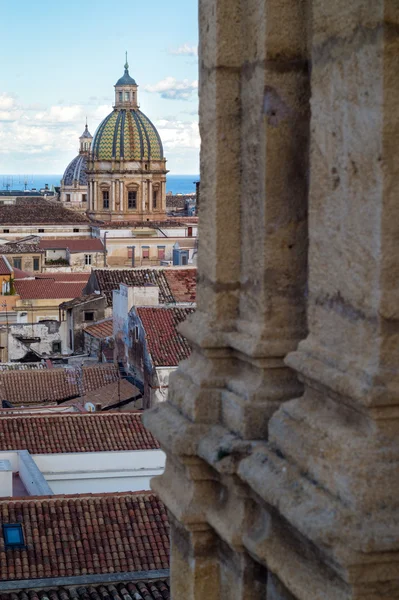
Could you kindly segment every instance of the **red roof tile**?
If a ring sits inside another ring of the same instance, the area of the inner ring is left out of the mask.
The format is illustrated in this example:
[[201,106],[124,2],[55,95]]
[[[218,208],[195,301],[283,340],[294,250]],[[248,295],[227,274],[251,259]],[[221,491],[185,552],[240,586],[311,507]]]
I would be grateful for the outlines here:
[[0,256],[0,275],[9,275],[12,273],[12,269],[11,268],[7,263],[3,256]]
[[90,276],[90,272],[58,272],[48,271],[34,276],[38,279],[52,279],[56,281],[63,282],[82,281],[87,282]]
[[76,587],[67,587],[49,588],[37,590],[26,589],[16,592],[0,594],[0,600],[87,600],[90,598],[97,600],[101,598],[105,600],[170,600],[170,589],[168,580],[142,581],[135,581],[115,582],[114,584],[106,583],[99,585],[91,585],[90,583]]
[[166,508],[154,494],[146,492],[135,493],[40,497],[0,501],[0,523],[21,523],[23,527],[26,549],[5,549],[3,534],[0,529],[0,581],[112,573],[149,571],[169,568],[169,526]]
[[114,365],[108,364],[82,368],[82,381],[79,385],[79,372],[74,369],[66,369],[62,368],[24,371],[8,371],[0,372],[0,400],[6,400],[15,405],[27,405],[49,403],[54,403],[83,395],[88,392],[100,388],[119,379],[119,371]]
[[50,249],[69,249],[70,253],[83,252],[104,252],[104,247],[100,238],[76,239],[70,238],[68,239],[56,239],[52,240],[46,239],[41,239],[38,247],[45,250]]
[[73,413],[12,415],[0,416],[0,451],[21,450],[27,450],[32,454],[40,454],[117,451],[150,450],[159,449],[159,444],[152,435],[142,424],[141,413],[137,412],[102,412],[94,413],[77,414]]
[[[133,268],[129,269],[94,269],[92,272],[92,278],[96,280],[96,285],[94,289],[98,289],[102,295],[106,296],[108,305],[112,307],[113,297],[112,291],[118,289],[121,282],[129,286],[139,287],[147,285],[155,285],[159,287],[159,300],[160,304],[167,304],[181,302],[195,302],[196,288],[196,278],[197,270],[194,268],[186,269],[162,269],[156,268],[150,269]],[[92,287],[89,282],[90,291],[93,291]],[[171,273],[175,273],[175,275],[169,275]]]
[[113,336],[113,318],[104,320],[95,323],[84,328],[84,332],[85,332],[94,337],[98,339],[102,339]]
[[151,356],[154,366],[176,366],[180,361],[189,357],[191,353],[191,349],[186,339],[177,331],[177,327],[181,322],[185,321],[189,314],[193,313],[195,309],[189,308],[161,308],[139,307],[136,311],[143,325],[147,342],[148,350]]
[[197,269],[187,269],[165,270],[164,273],[172,293],[176,302],[183,303],[189,302],[196,303],[196,291]]
[[16,292],[23,300],[32,299],[71,299],[81,295],[86,283],[85,281],[76,281],[62,282],[49,279],[39,278],[41,279],[27,279],[15,280],[15,288]]

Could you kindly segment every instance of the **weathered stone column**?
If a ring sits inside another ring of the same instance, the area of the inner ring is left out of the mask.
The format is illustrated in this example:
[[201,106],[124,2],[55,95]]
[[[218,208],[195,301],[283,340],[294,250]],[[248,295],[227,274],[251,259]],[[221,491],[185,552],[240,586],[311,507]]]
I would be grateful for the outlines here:
[[116,182],[113,178],[112,180],[111,185],[111,207],[112,211],[115,211],[116,209]]
[[124,183],[123,180],[120,180],[119,183],[119,198],[120,204],[119,208],[122,213],[125,209],[124,187]]
[[[166,474],[151,481],[185,534],[186,550],[182,551],[172,542],[172,594],[175,600],[201,600],[205,580],[211,598],[266,598],[265,562],[254,565],[244,547],[243,535],[250,523],[253,503],[246,486],[235,476],[238,462],[251,451],[252,439],[267,438],[267,421],[282,401],[301,393],[302,387],[283,362],[286,352],[293,350],[306,334],[304,293],[306,274],[307,161],[309,121],[309,95],[307,55],[306,3],[250,0],[200,0],[200,99],[201,167],[200,245],[198,265],[197,312],[180,329],[193,345],[193,353],[170,378],[168,401],[143,417],[168,454]],[[217,562],[208,564],[207,579],[200,579],[197,569],[206,554]],[[196,544],[196,532],[204,532],[203,545]]]
[[266,517],[258,511],[258,531],[247,534],[245,546],[266,563],[295,599],[374,600],[399,598],[399,524],[398,513],[399,479],[399,207],[398,194],[399,168],[399,80],[397,73],[399,50],[399,4],[390,0],[339,2],[313,1],[311,180],[309,214],[309,287],[308,310],[309,335],[287,359],[287,364],[296,370],[306,387],[303,397],[285,404],[272,418],[269,425],[269,446],[258,450],[240,464],[239,474],[267,505],[276,509],[274,525],[258,535]]

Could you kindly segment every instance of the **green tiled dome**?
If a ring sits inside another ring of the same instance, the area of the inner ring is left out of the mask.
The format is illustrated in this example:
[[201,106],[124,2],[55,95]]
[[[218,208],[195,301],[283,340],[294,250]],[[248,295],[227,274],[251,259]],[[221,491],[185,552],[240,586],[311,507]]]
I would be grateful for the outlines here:
[[119,111],[115,110],[102,121],[95,133],[92,143],[91,149],[95,159],[102,160],[122,159],[127,160],[150,160],[148,159],[158,160],[163,159],[163,146],[159,135],[155,127],[149,119],[139,110],[123,109]]

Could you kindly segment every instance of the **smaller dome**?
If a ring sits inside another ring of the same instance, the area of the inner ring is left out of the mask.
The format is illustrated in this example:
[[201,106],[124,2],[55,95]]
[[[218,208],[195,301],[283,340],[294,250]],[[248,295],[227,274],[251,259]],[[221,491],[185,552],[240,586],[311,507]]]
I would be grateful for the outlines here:
[[80,185],[87,185],[88,180],[87,177],[87,158],[84,154],[80,154],[72,160],[65,171],[63,178],[63,186],[73,186],[75,181]]

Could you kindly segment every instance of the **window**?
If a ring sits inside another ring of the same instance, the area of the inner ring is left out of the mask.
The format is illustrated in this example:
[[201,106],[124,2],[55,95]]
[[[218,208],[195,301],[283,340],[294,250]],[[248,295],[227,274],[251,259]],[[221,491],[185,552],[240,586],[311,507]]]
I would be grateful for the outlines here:
[[87,194],[82,194],[82,201],[83,203],[87,202]]
[[128,91],[125,91],[125,101],[129,101],[130,99],[130,95]]
[[20,258],[13,258],[13,264],[14,268],[21,269],[22,267],[22,259]]
[[88,254],[86,254],[85,257],[85,265],[87,266],[92,264],[92,255]]
[[123,100],[123,92],[120,91],[119,94],[119,101],[122,102]]
[[39,228],[38,231],[38,233],[44,233],[45,230],[43,228]]
[[84,312],[84,321],[94,321],[94,312],[92,311],[88,312]]
[[33,261],[33,269],[34,271],[38,271],[40,268],[40,263],[39,258],[34,258]]
[[7,548],[24,548],[25,546],[23,529],[20,523],[14,524],[3,524],[3,534],[5,546]]
[[103,199],[103,208],[105,209],[109,209],[109,191],[103,191],[102,195]]
[[139,339],[139,328],[140,327],[136,326],[134,328],[134,340],[136,343]]
[[137,205],[137,192],[135,191],[129,191],[128,194],[128,208],[131,209],[136,209]]
[[52,343],[52,352],[57,354],[61,353],[61,343],[60,341],[56,341]]
[[192,227],[188,227],[187,233],[188,237],[192,237],[193,233],[193,229]]
[[9,229],[3,229],[3,233],[9,233]]
[[153,193],[153,208],[156,208],[157,206],[157,190],[154,190]]
[[71,196],[70,194],[66,194],[66,201],[69,202],[71,201]]
[[158,252],[158,259],[160,260],[164,260],[165,258],[165,246],[158,246],[157,250]]
[[135,101],[135,93],[133,90],[132,95],[132,100]]
[[188,264],[187,255],[183,254],[185,255],[182,255],[181,259],[181,263],[182,265],[186,265]]
[[74,227],[73,232],[79,232],[80,231],[79,228],[75,228]]
[[147,246],[143,246],[142,249],[142,258],[145,259],[149,259],[149,247]]

